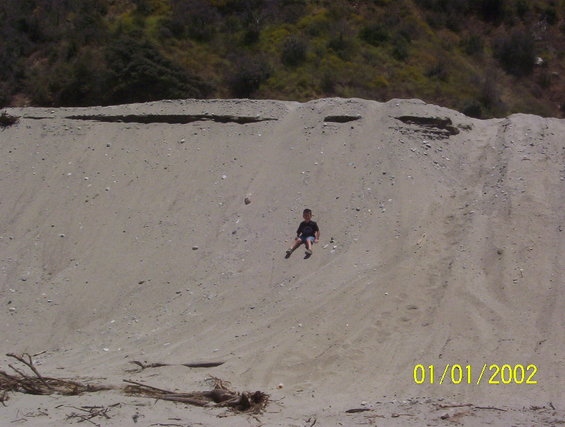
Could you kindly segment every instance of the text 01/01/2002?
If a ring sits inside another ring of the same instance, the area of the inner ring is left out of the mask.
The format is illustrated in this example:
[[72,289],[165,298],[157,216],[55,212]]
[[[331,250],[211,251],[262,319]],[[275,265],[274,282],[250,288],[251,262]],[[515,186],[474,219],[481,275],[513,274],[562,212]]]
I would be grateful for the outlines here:
[[497,364],[483,364],[480,370],[472,368],[472,365],[446,364],[444,368],[440,370],[436,368],[434,364],[426,366],[419,364],[414,367],[413,376],[415,383],[420,384],[426,383],[433,384],[445,384],[449,383],[456,384],[481,384],[481,382],[485,382],[489,384],[537,384],[535,377],[538,371],[537,366],[533,364],[525,365],[518,364],[514,365],[506,364],[501,365]]

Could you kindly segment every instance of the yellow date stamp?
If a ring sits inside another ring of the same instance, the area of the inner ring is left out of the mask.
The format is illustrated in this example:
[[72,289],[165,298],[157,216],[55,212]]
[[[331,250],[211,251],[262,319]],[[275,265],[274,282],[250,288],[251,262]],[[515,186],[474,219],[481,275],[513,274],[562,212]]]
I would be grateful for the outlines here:
[[416,364],[413,370],[413,378],[415,383],[420,384],[474,384],[478,385],[482,383],[493,384],[537,384],[536,376],[538,369],[535,364],[521,365],[523,364],[485,364],[480,367],[474,367],[471,365],[449,364],[442,366]]

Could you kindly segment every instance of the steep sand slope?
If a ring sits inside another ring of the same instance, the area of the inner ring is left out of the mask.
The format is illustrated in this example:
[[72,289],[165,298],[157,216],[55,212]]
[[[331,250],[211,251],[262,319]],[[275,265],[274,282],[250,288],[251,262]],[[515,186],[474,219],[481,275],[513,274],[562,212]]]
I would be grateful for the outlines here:
[[[272,394],[280,407],[267,415],[267,425],[304,425],[309,416],[336,421],[345,408],[420,397],[516,408],[538,405],[563,409],[565,331],[563,263],[565,121],[524,115],[482,122],[417,100],[394,100],[382,103],[361,100],[325,99],[304,104],[272,101],[180,101],[86,109],[10,109],[20,122],[0,132],[0,283],[2,331],[0,353],[43,353],[35,359],[44,373],[105,378],[104,383],[120,383],[131,360],[173,363],[225,361],[225,365],[206,371],[174,367],[140,373],[136,378],[160,386],[192,390],[208,373],[231,381],[237,389],[260,389]],[[484,364],[537,365],[536,384],[475,384]],[[323,234],[311,258],[305,259],[301,248],[287,260],[283,257],[306,206],[312,209]],[[461,364],[465,370],[462,384],[437,384],[446,364]],[[415,365],[435,365],[436,383],[415,384],[413,373]],[[13,396],[5,420],[17,419],[13,408],[38,407],[24,396]],[[125,425],[134,421],[127,415],[108,422]],[[403,425],[409,421],[389,418],[390,425]],[[164,411],[188,412],[171,404]],[[46,423],[62,421],[52,412]],[[428,124],[409,117],[432,119]]]

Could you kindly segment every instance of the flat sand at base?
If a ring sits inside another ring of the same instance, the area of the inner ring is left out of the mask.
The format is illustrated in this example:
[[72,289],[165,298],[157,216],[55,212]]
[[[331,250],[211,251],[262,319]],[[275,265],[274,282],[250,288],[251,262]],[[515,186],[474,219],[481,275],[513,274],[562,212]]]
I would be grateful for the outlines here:
[[[1,412],[0,425],[75,425],[87,405],[108,408],[107,414],[88,420],[103,426],[198,425],[252,426],[415,425],[561,425],[565,423],[565,317],[564,313],[565,121],[525,115],[482,121],[417,100],[392,100],[386,103],[353,99],[323,99],[306,103],[242,100],[185,100],[105,107],[57,109],[29,108],[7,110],[20,121],[0,132],[0,371],[13,373],[14,360],[4,355],[30,353],[41,375],[123,387],[124,378],[181,393],[206,389],[205,379],[210,375],[231,382],[234,391],[262,391],[271,395],[271,402],[262,416],[231,415],[224,410],[129,396],[117,390],[65,397],[10,393]],[[312,209],[322,236],[309,259],[301,248],[284,258],[306,207]],[[171,365],[130,372],[133,360]],[[214,368],[187,368],[184,363],[225,362]]]

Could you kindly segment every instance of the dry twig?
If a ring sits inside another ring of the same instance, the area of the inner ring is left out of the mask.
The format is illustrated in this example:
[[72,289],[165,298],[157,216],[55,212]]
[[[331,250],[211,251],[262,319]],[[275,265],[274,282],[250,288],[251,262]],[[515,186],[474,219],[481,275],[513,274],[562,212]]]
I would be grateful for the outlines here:
[[111,419],[107,412],[110,410],[110,407],[83,407],[79,408],[75,407],[71,407],[73,408],[86,413],[83,414],[74,412],[67,416],[67,420],[75,418],[79,418],[78,422],[82,422],[87,421],[92,422],[91,419],[98,417],[103,417],[107,419]]
[[508,410],[491,406],[474,406],[474,408],[479,409],[486,409],[502,411],[506,412]]

